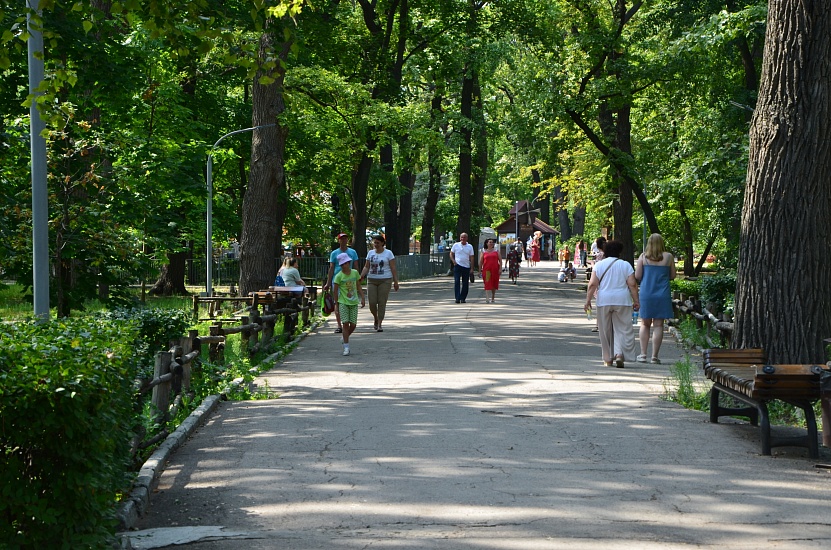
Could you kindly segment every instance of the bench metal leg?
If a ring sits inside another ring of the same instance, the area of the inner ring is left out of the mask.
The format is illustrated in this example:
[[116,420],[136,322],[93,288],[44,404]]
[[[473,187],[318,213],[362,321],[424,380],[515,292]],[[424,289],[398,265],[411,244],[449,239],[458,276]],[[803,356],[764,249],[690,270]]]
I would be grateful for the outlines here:
[[[711,391],[710,404],[710,419],[711,423],[717,423],[720,416],[743,416],[749,418],[753,425],[759,425],[762,451],[762,455],[772,455],[771,447],[790,446],[806,447],[810,458],[818,458],[819,454],[818,443],[818,434],[816,418],[810,401],[783,401],[800,408],[804,411],[807,428],[807,435],[794,437],[774,437],[771,428],[767,401],[756,401],[740,393],[715,383]],[[722,407],[718,401],[722,393],[729,395],[740,401],[752,405],[752,407],[740,408]]]
[[720,385],[716,383],[711,389],[710,402],[710,423],[718,423],[718,418],[722,416],[742,416],[748,418],[752,425],[757,426],[758,424],[759,412],[754,401],[752,404],[754,406],[737,408],[733,407],[724,407],[720,405],[720,394],[724,393],[733,397],[743,402],[750,403],[744,396]]
[[768,409],[765,401],[759,401],[757,407],[761,420],[760,424],[761,438],[762,454],[767,456],[771,455],[771,430]]

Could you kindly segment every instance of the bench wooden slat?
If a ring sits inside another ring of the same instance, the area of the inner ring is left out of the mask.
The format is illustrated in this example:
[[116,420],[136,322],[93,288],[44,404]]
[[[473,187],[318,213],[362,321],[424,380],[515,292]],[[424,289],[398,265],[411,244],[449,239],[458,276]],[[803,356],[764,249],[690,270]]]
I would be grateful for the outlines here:
[[[764,349],[727,350],[713,349],[703,351],[705,376],[714,382],[710,402],[710,421],[717,424],[719,416],[731,415],[747,416],[754,425],[761,419],[762,454],[770,455],[772,446],[797,445],[807,447],[809,455],[815,459],[818,455],[817,429],[812,403],[821,397],[820,376],[824,367],[817,365],[787,364],[768,365]],[[787,438],[774,439],[771,435],[767,406],[767,401],[777,400],[784,401],[803,409],[808,427],[807,436],[796,440]],[[752,408],[740,409],[721,406],[718,399],[722,392],[748,404]]]

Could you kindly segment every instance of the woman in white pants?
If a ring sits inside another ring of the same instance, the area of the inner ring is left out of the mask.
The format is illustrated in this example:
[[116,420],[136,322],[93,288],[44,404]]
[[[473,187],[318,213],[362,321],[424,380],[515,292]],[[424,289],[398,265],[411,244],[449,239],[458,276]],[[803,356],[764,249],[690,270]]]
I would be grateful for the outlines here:
[[596,306],[600,341],[603,361],[606,366],[624,367],[624,361],[633,361],[636,356],[635,336],[631,320],[633,307],[636,311],[640,308],[637,285],[632,265],[625,261],[618,259],[624,245],[618,241],[612,240],[606,242],[603,250],[605,258],[594,266],[587,291],[587,297],[584,309],[589,312],[593,295],[597,294]]
[[373,248],[367,255],[367,260],[361,274],[361,279],[366,279],[367,283],[369,307],[374,319],[374,329],[378,332],[383,332],[382,324],[385,317],[386,305],[392,287],[396,292],[400,289],[394,254],[385,248],[385,239],[381,234],[372,236]]

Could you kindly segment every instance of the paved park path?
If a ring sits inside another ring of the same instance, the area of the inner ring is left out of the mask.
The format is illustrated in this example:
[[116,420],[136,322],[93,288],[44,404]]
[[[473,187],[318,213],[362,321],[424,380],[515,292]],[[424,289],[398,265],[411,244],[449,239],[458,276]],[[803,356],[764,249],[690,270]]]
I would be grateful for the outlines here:
[[803,449],[775,449],[773,457],[761,457],[757,429],[744,424],[709,424],[707,415],[661,400],[670,365],[686,355],[667,334],[660,365],[628,363],[624,369],[603,367],[597,337],[582,311],[584,295],[575,284],[557,284],[554,262],[523,269],[517,286],[503,282],[495,304],[486,304],[479,280],[465,304],[454,304],[451,277],[406,282],[391,298],[383,333],[374,333],[368,308],[361,310],[349,357],[343,357],[339,335],[333,334],[334,319],[303,340],[294,352],[256,382],[279,394],[279,399],[225,403],[171,459],[145,516],[132,543],[139,549],[202,538],[187,549],[402,549],[528,550],[560,548],[734,548],[831,548],[831,473],[814,465],[829,462],[829,449],[822,448],[820,461],[808,459]]

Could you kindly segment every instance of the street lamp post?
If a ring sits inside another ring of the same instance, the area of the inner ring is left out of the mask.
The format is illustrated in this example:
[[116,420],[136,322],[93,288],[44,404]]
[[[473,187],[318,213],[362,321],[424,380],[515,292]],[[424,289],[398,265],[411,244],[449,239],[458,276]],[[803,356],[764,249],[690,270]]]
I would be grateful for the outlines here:
[[40,0],[30,0],[29,5],[33,12],[27,13],[28,49],[29,90],[32,97],[30,109],[30,150],[31,158],[33,267],[33,304],[35,317],[45,320],[50,316],[49,287],[48,207],[46,142],[42,135],[45,125],[40,116],[37,99],[43,93],[37,92],[44,77],[44,51],[42,30],[40,26],[42,22],[33,22],[33,14],[40,15]]
[[276,126],[276,123],[272,123],[238,130],[226,134],[220,137],[212,147],[207,160],[206,174],[207,184],[206,232],[206,296],[212,296],[212,197],[213,193],[212,180],[212,160],[214,151],[221,141],[230,136],[263,128]]

